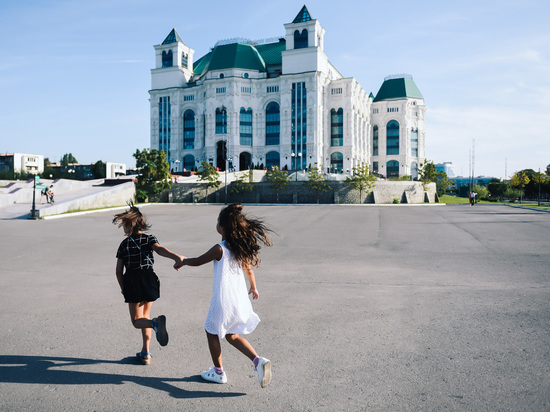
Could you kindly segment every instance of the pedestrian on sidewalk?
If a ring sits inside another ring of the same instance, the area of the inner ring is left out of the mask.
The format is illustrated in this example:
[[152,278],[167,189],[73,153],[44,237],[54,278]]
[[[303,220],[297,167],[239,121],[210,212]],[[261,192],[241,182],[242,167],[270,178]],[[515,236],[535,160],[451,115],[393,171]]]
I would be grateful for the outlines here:
[[[258,256],[261,243],[271,247],[271,241],[268,235],[269,231],[260,220],[247,218],[242,212],[243,206],[237,203],[225,207],[219,214],[216,228],[223,240],[198,258],[183,258],[180,264],[173,265],[177,269],[185,265],[198,266],[214,261],[214,276],[213,295],[205,324],[208,345],[214,365],[209,370],[202,372],[201,377],[208,381],[222,384],[227,382],[227,377],[222,364],[221,338],[225,337],[228,342],[251,360],[254,364],[261,387],[265,387],[271,382],[271,360],[259,356],[249,342],[239,335],[251,333],[261,321],[253,309],[247,294],[251,294],[254,300],[259,298],[254,272],[252,266],[258,267],[260,260]],[[248,291],[244,277],[246,273],[250,286]]]
[[181,257],[160,245],[155,236],[143,233],[151,228],[140,210],[130,201],[128,210],[114,216],[113,223],[123,228],[126,237],[121,243],[117,252],[116,276],[123,295],[128,306],[132,323],[134,327],[141,330],[143,344],[140,352],[135,355],[142,364],[149,365],[151,360],[150,343],[153,329],[156,333],[156,338],[161,346],[166,346],[168,342],[168,333],[166,329],[166,317],[161,315],[153,319],[149,318],[152,305],[160,296],[160,281],[153,269],[154,261],[153,250],[161,256],[172,259],[177,263],[181,261]]

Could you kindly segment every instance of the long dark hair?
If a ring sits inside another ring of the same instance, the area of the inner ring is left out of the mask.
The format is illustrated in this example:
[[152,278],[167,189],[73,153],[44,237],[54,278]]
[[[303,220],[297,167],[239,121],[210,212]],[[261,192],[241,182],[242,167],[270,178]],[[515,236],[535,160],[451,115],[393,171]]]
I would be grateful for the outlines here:
[[151,226],[147,223],[145,218],[138,207],[135,206],[131,200],[128,204],[129,208],[130,209],[115,215],[112,222],[114,224],[118,224],[118,227],[124,227],[127,235],[133,235],[137,233],[135,232],[149,230]]
[[244,263],[247,263],[255,267],[259,266],[260,262],[258,255],[262,243],[267,246],[271,246],[272,243],[268,232],[273,232],[266,227],[262,221],[254,218],[249,218],[242,213],[243,206],[239,203],[234,203],[221,210],[218,219],[218,223],[222,227],[225,237],[226,246],[234,255],[236,259]]

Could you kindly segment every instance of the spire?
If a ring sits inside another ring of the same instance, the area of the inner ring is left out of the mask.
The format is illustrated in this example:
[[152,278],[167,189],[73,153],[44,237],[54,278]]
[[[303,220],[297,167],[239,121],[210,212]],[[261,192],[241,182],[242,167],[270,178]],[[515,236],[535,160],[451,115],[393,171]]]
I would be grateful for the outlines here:
[[179,42],[183,43],[183,41],[179,35],[175,28],[172,29],[172,30],[166,38],[162,43],[162,45],[164,45]]
[[296,23],[305,22],[312,20],[312,19],[308,10],[306,6],[304,5],[303,7],[295,18],[292,23]]

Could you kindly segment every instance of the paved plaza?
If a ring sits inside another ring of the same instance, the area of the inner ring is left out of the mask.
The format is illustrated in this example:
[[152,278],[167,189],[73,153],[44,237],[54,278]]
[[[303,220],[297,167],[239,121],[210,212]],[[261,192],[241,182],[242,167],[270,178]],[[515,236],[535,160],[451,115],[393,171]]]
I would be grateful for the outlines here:
[[[550,213],[500,206],[244,206],[249,214],[264,218],[275,231],[273,247],[262,249],[262,266],[255,271],[261,299],[252,303],[262,322],[248,338],[258,352],[273,361],[273,383],[261,390],[250,361],[225,342],[221,343],[229,382],[224,386],[203,382],[198,374],[212,365],[203,328],[211,297],[212,265],[173,271],[170,261],[157,256],[155,267],[161,281],[161,298],[153,306],[153,315],[166,314],[170,341],[166,348],[152,343],[153,362],[148,367],[136,364],[134,357],[141,347],[140,332],[133,328],[115,277],[115,252],[123,232],[111,223],[113,211],[51,220],[0,220],[0,319],[4,329],[0,339],[0,411],[205,411],[414,411],[457,410],[541,411],[550,410]],[[221,240],[215,229],[219,205],[173,205],[149,205],[142,208],[162,246],[189,256],[197,256]]]

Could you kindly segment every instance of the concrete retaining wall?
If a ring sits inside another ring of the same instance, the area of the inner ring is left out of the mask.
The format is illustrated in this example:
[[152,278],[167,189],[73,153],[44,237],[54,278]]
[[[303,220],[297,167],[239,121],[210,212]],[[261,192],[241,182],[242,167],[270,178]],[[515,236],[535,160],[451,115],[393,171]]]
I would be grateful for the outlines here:
[[135,196],[135,186],[133,182],[121,184],[115,186],[107,187],[103,190],[92,193],[88,195],[77,197],[73,199],[68,199],[60,203],[56,203],[49,207],[39,210],[39,216],[41,217],[69,212],[70,211],[85,210],[124,205],[130,200],[134,200]]
[[[253,191],[249,193],[231,193],[236,184],[230,183],[227,187],[227,202],[258,203],[266,203],[309,204],[313,203],[334,204],[373,203],[381,204],[388,203],[433,203],[437,201],[435,183],[430,183],[425,191],[421,182],[399,181],[385,181],[379,180],[374,189],[368,194],[350,189],[344,182],[329,182],[329,190],[317,193],[311,190],[302,182],[290,182],[285,189],[277,193],[272,189],[270,184],[265,182],[252,183]],[[220,203],[225,202],[226,191],[223,184],[217,189],[207,189],[206,183],[173,184],[171,189],[150,200],[155,201],[173,203]]]

